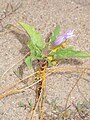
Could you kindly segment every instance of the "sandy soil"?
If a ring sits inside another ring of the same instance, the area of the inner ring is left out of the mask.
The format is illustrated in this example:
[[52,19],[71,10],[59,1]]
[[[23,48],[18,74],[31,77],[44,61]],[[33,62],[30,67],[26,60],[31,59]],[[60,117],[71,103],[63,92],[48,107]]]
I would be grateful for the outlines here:
[[[75,29],[75,35],[74,39],[70,40],[70,44],[76,46],[77,49],[80,49],[85,51],[90,52],[90,1],[88,0],[6,0],[0,0],[0,19],[4,16],[3,12],[4,12],[6,7],[8,3],[11,3],[14,9],[19,5],[21,6],[13,13],[9,16],[2,20],[1,19],[0,28],[0,76],[9,68],[24,56],[23,50],[25,47],[21,41],[28,37],[12,33],[7,27],[8,24],[12,24],[17,27],[21,29],[19,25],[18,26],[18,21],[29,23],[29,24],[34,26],[41,32],[44,37],[48,36],[47,35],[53,28],[56,24],[59,24],[61,28],[61,33],[65,32],[68,29]],[[32,91],[28,91],[26,92],[17,94],[9,96],[5,98],[0,101],[0,120],[26,120],[26,117],[29,110],[27,107],[26,111],[24,108],[20,107],[19,106],[20,101],[24,103],[24,104],[28,104],[28,101],[33,100],[33,93]],[[47,80],[47,100],[50,101],[53,99],[57,100],[58,105],[63,106],[65,105],[65,101],[69,92],[71,88],[74,84],[77,77],[77,73],[74,74],[76,75],[71,75],[64,73],[57,73],[59,74],[54,74],[48,77]],[[22,62],[18,64],[11,70],[6,74],[1,82],[2,88],[0,88],[0,91],[7,86],[17,81],[18,79],[13,72]],[[87,99],[90,99],[90,80],[90,76],[84,76],[85,78],[89,80],[87,83],[87,80],[81,79],[78,84],[81,91]],[[69,104],[73,101],[82,101],[85,99],[84,98],[80,92],[78,91],[77,86],[72,93],[70,99]],[[90,59],[86,59],[84,60],[78,59],[84,64],[77,65],[65,64],[58,66],[61,67],[76,67],[78,66],[83,67],[89,66],[90,62]],[[24,72],[24,76],[25,76],[33,71],[26,68]],[[11,7],[9,5],[8,11],[10,12],[11,11]],[[17,29],[11,28],[17,32],[18,33]],[[44,108],[47,110],[48,108],[49,107]]]

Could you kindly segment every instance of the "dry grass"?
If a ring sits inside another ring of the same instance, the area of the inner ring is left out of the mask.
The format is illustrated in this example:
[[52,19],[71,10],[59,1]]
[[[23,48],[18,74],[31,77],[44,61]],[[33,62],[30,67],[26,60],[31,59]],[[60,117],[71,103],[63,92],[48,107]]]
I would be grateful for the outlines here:
[[[85,70],[90,70],[90,67],[84,68],[77,67],[79,68],[75,69],[77,68],[61,68],[55,67],[51,68],[46,68],[44,72],[43,70],[43,73],[39,71],[35,72],[36,73],[31,74],[20,80],[18,80],[18,81],[7,88],[4,88],[2,92],[0,94],[0,100],[5,98],[5,97],[9,96],[13,94],[15,94],[32,89],[33,86],[38,86],[36,85],[40,83],[38,82],[42,82],[41,87],[40,85],[41,89],[40,94],[37,99],[35,104],[32,108],[28,115],[27,114],[27,119],[30,120],[36,119],[35,118],[35,114],[36,114],[38,110],[39,112],[39,119],[41,120],[45,119],[44,120],[48,118],[49,119],[56,120],[60,120],[58,119],[63,120],[71,119],[73,118],[73,113],[74,111],[72,111],[70,110],[70,106],[68,106],[68,102],[70,98],[70,96],[75,87],[79,84],[78,83],[83,75],[87,75],[87,71]],[[44,107],[46,92],[46,75],[47,77],[49,76],[54,74],[52,73],[57,73],[60,72],[78,72],[80,74],[78,78],[79,79],[76,79],[75,83],[69,92],[67,96],[66,103],[65,101],[65,106],[61,111],[61,112],[58,110],[59,106],[55,105],[57,104],[55,102],[54,105],[51,104],[53,103],[46,102],[52,105],[53,109],[53,111],[51,111],[51,115],[48,115],[48,113],[43,111],[45,110],[42,108]],[[78,115],[78,119],[82,120],[82,118],[86,120],[87,114],[86,116],[86,112],[85,110],[83,114],[81,109],[81,111],[77,110],[79,109],[76,104],[77,103],[73,103],[73,105],[75,109],[75,113],[76,115],[77,113],[75,120],[76,120],[76,119]],[[36,81],[32,79],[32,83],[27,85],[25,83],[25,86],[17,88],[17,85],[24,81],[28,80],[33,77],[35,76],[35,74],[39,75],[39,79],[36,80],[38,81]],[[2,79],[3,77],[8,71],[8,70],[2,75]],[[13,65],[12,69],[14,67]],[[10,67],[9,71],[11,69]],[[82,113],[83,115],[83,116],[81,115]],[[71,116],[72,118],[70,118]]]

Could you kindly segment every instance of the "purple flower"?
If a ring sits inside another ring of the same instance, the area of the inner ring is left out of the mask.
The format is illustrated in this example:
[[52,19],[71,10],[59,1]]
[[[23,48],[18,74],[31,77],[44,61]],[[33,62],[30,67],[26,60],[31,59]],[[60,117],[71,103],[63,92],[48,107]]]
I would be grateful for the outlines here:
[[53,43],[54,46],[57,46],[61,44],[67,40],[67,39],[72,37],[76,35],[73,34],[74,30],[69,30],[62,35],[57,38]]

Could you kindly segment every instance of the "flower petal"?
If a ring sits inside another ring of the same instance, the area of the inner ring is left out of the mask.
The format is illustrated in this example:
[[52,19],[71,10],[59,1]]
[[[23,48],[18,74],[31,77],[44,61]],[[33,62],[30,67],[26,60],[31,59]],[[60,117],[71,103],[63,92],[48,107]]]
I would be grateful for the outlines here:
[[57,38],[53,43],[54,46],[57,46],[61,44],[67,40],[67,39],[72,37],[76,35],[73,34],[74,30],[69,30],[62,35]]

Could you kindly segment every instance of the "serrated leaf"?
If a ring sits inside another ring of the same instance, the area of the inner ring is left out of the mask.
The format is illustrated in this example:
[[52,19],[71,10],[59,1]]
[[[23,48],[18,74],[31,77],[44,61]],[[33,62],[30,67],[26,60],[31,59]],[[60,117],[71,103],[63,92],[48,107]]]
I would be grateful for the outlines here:
[[60,32],[60,27],[58,26],[56,26],[50,39],[51,44],[55,39],[56,39]]
[[78,51],[74,50],[71,46],[70,48],[60,49],[58,49],[60,50],[56,52],[55,57],[56,59],[67,58],[79,58],[77,57],[82,58],[90,58],[90,54],[80,51]]
[[31,56],[28,56],[25,60],[25,62],[29,69],[30,68],[32,67],[32,60]]
[[41,50],[45,47],[45,42],[42,37],[40,33],[36,31],[34,27],[29,25],[22,22],[19,22],[19,24],[23,27],[30,37],[32,42],[33,42],[33,44]]

